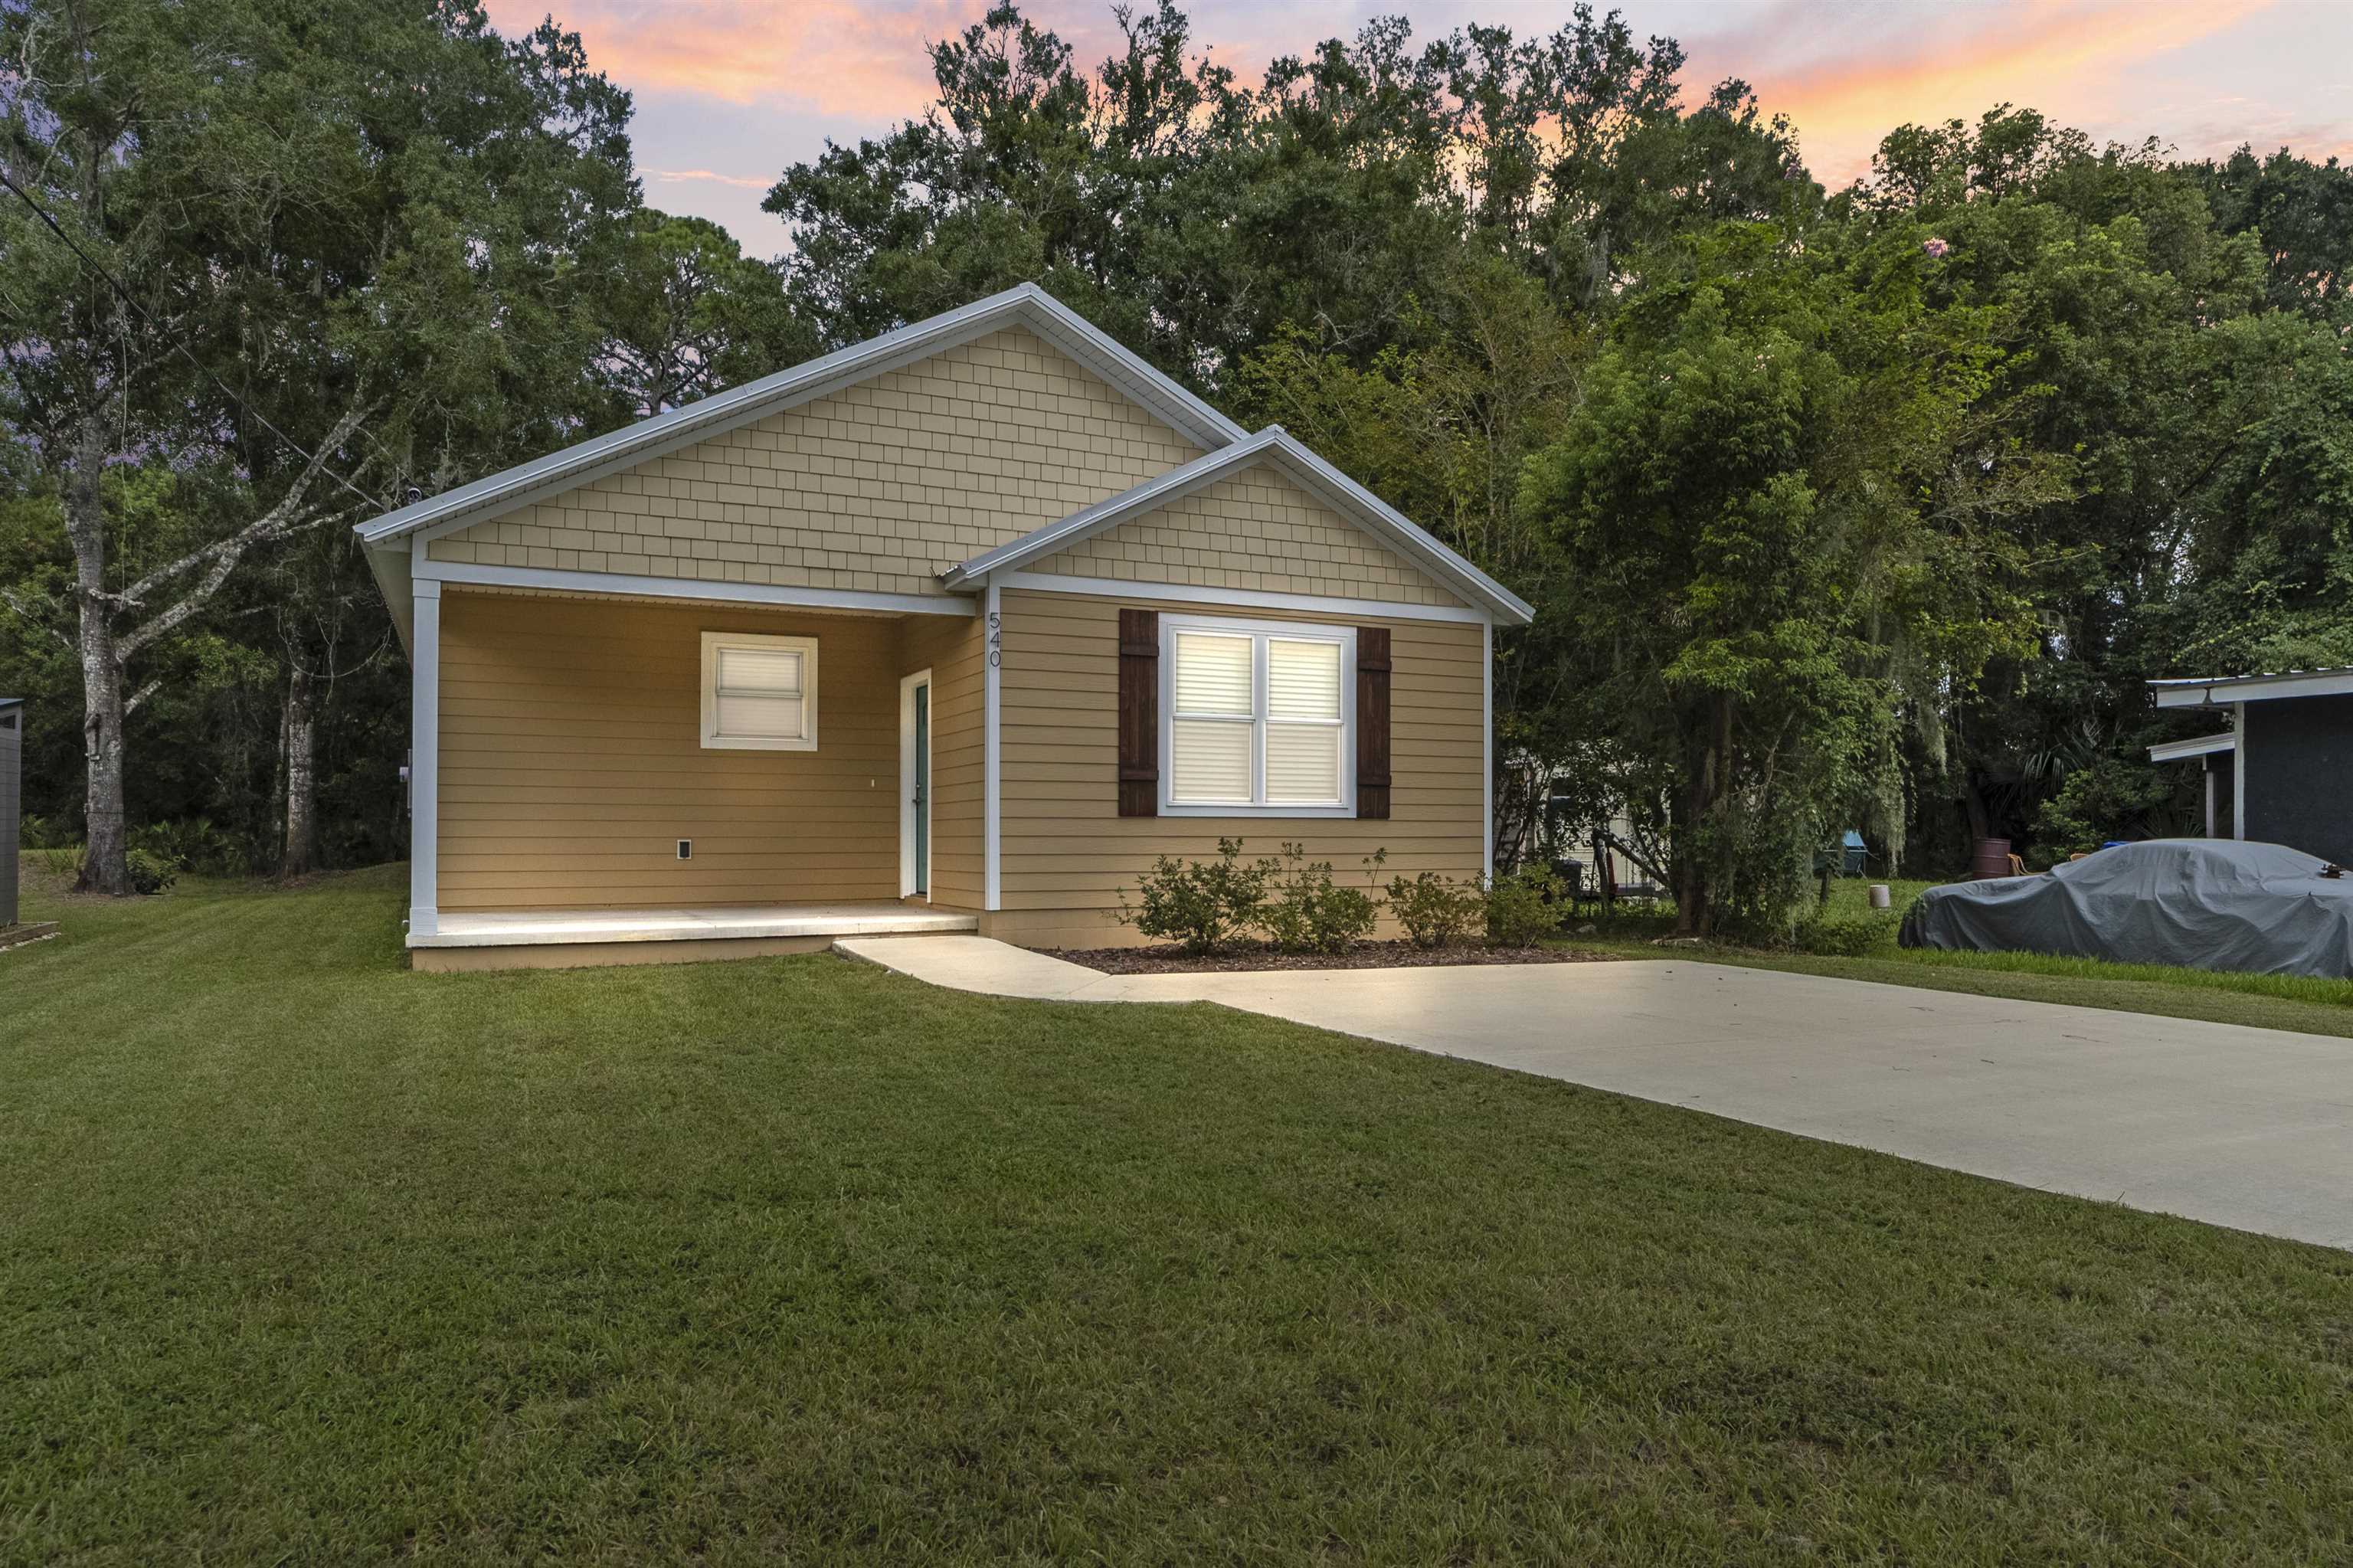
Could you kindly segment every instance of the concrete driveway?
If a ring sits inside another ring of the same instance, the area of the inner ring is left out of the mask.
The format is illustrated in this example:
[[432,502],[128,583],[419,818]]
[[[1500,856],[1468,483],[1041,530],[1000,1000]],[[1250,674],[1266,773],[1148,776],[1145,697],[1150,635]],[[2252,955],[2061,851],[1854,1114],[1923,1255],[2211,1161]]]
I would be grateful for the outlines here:
[[2353,1040],[1672,960],[1413,969],[1112,977],[976,937],[845,939],[841,950],[956,989],[1060,1001],[1210,1001],[1356,1035],[1681,1106],[2022,1184],[2334,1246],[2353,1247]]

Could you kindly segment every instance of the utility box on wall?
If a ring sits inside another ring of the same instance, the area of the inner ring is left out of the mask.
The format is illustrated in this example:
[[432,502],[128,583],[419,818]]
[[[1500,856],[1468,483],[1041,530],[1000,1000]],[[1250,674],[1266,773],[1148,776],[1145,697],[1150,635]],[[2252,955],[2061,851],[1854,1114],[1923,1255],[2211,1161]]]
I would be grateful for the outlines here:
[[0,929],[18,922],[18,873],[24,708],[20,698],[0,697]]

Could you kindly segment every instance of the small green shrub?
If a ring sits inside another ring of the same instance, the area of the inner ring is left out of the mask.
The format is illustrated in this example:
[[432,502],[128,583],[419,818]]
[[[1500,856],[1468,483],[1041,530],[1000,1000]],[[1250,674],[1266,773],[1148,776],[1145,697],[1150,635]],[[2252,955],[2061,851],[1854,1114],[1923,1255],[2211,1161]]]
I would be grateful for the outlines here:
[[1430,950],[1463,942],[1483,916],[1484,895],[1476,883],[1425,871],[1409,880],[1400,874],[1392,878],[1387,885],[1388,906],[1414,946]]
[[69,826],[64,818],[27,812],[19,817],[19,846],[28,850],[57,850],[76,848]]
[[1899,919],[1890,912],[1876,912],[1862,917],[1837,917],[1817,915],[1799,922],[1792,934],[1793,944],[1802,952],[1814,956],[1840,957],[1863,957],[1893,941]]
[[[1271,895],[1259,909],[1256,924],[1272,944],[1283,953],[1337,953],[1370,935],[1377,920],[1377,906],[1366,891],[1335,885],[1330,862],[1307,863],[1303,844],[1285,842],[1279,861],[1260,861],[1259,865],[1267,872]],[[1386,857],[1383,851],[1367,863],[1369,867]]]
[[149,849],[132,848],[127,851],[126,859],[132,893],[142,895],[162,894],[175,883],[180,868],[165,857]]
[[25,852],[27,860],[52,875],[69,877],[78,875],[83,852],[79,845],[62,845],[30,849]]
[[203,817],[153,823],[133,830],[130,837],[132,849],[148,851],[175,870],[207,875],[239,875],[252,869],[251,858],[240,842]]
[[1506,948],[1526,948],[1558,935],[1566,887],[1558,874],[1547,865],[1529,864],[1493,881],[1484,893],[1483,908],[1486,938],[1491,945]]
[[1275,862],[1241,863],[1242,840],[1221,837],[1217,861],[1190,863],[1165,855],[1156,858],[1153,870],[1140,880],[1140,904],[1130,904],[1126,888],[1120,889],[1120,921],[1149,938],[1176,941],[1188,955],[1202,956],[1217,952],[1243,932],[1261,926],[1266,890]]

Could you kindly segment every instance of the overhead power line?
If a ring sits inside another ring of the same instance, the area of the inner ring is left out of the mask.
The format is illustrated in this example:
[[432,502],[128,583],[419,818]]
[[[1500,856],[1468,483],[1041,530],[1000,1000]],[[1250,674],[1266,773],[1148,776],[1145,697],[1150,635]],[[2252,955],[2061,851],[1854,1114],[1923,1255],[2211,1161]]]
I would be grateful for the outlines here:
[[55,219],[41,203],[0,168],[0,184],[24,202],[40,222],[92,271],[104,281],[115,295],[247,415],[311,464],[381,513],[394,509],[330,467],[279,427],[196,357],[175,335],[168,332],[103,264],[89,254]]

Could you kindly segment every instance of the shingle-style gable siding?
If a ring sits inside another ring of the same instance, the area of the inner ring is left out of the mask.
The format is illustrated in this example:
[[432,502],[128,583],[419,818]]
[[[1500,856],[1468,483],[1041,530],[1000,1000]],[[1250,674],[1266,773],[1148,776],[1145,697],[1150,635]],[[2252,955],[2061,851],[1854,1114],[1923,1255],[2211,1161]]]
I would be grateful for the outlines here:
[[939,594],[938,572],[1190,461],[1200,450],[1025,328],[1012,326],[832,395],[431,542],[426,551],[435,560],[691,579],[908,594]]
[[1291,593],[1421,605],[1459,606],[1461,600],[1362,529],[1347,521],[1280,471],[1261,463],[1106,530],[1036,564],[1039,572],[1095,578]]

